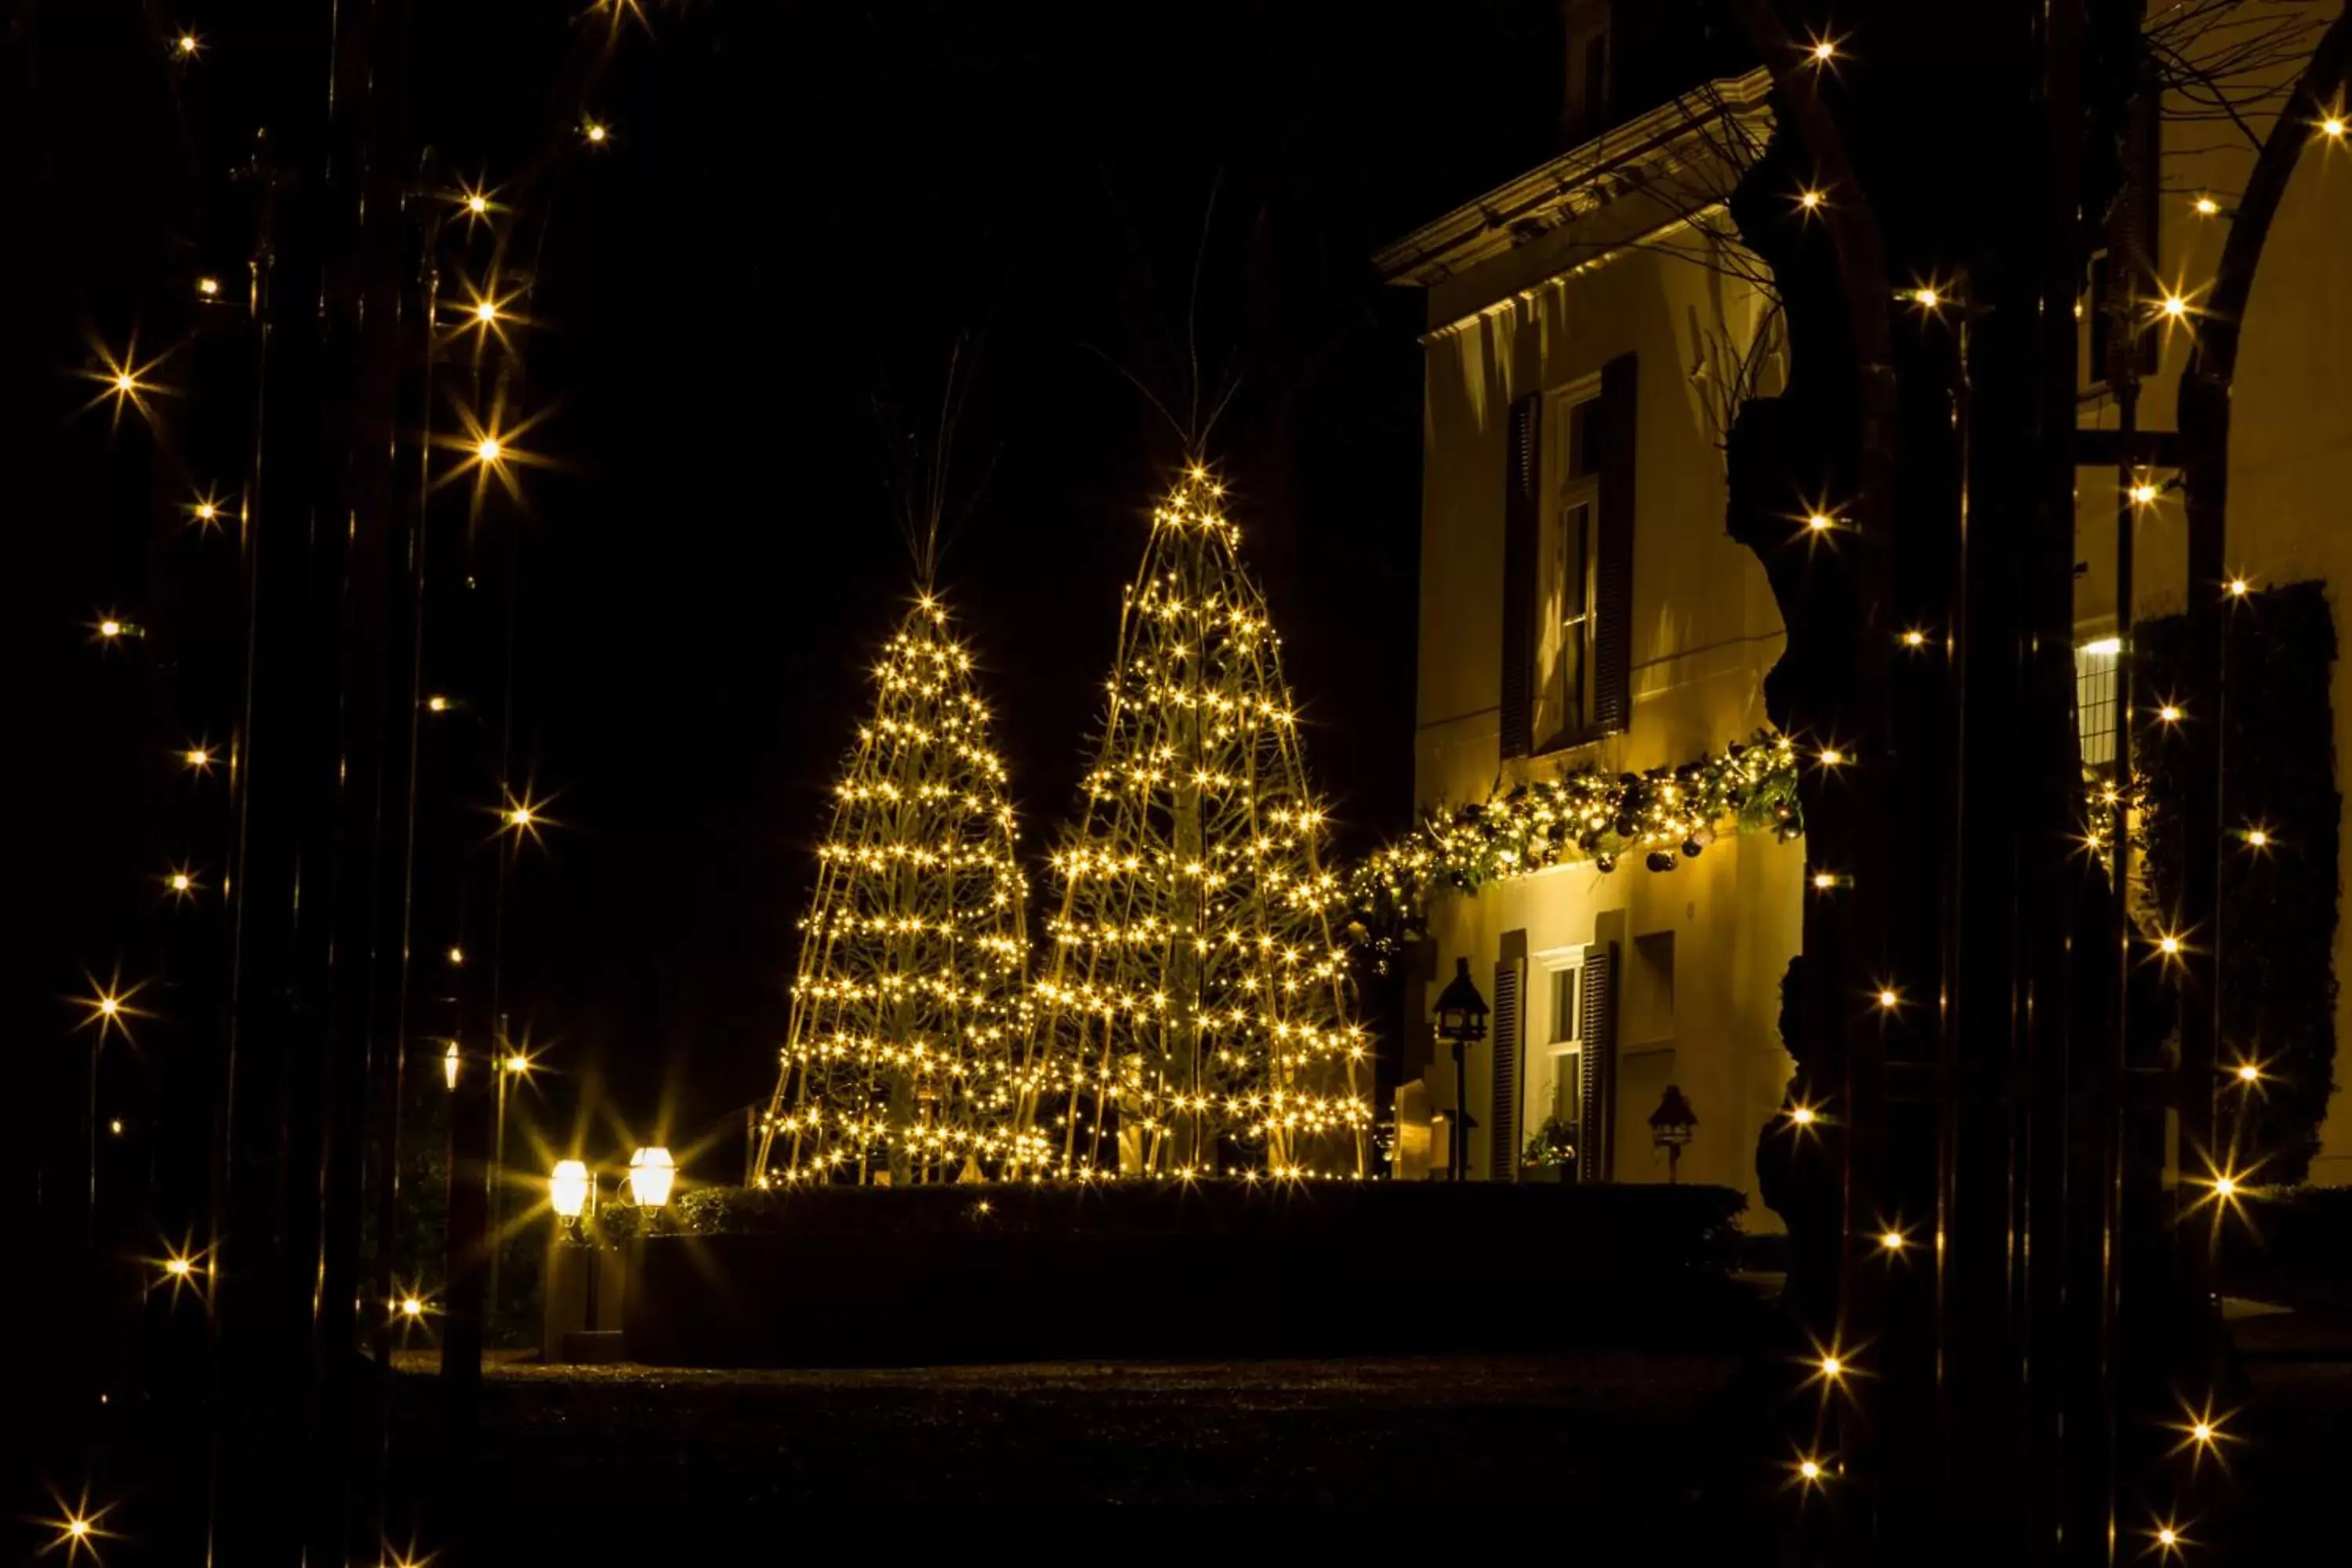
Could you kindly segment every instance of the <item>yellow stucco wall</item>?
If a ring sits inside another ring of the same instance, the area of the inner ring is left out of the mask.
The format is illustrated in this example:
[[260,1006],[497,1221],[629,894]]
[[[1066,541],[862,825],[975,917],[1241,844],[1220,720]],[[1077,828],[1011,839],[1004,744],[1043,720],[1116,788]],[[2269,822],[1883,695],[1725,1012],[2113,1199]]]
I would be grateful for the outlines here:
[[[1589,227],[1533,243],[1433,289],[1426,352],[1424,508],[1416,781],[1424,805],[1478,800],[1520,778],[1549,776],[1589,759],[1613,772],[1677,763],[1740,739],[1766,722],[1760,683],[1782,647],[1783,631],[1760,565],[1724,534],[1724,484],[1706,383],[1692,377],[1712,333],[1747,341],[1759,305],[1750,284],[1681,255],[1632,247],[1594,260]],[[1671,1031],[1662,1035],[1628,980],[1621,989],[1620,1053],[1646,1050],[1651,1077],[1666,1065],[1701,1119],[1680,1176],[1754,1192],[1753,1145],[1791,1069],[1777,1036],[1778,983],[1799,942],[1803,847],[1754,836],[1722,839],[1670,874],[1649,873],[1635,860],[1604,875],[1586,862],[1433,901],[1429,932],[1441,980],[1464,955],[1486,989],[1506,931],[1522,931],[1537,973],[1544,952],[1614,935],[1630,969],[1636,938],[1673,932],[1675,973]],[[1633,562],[1633,712],[1631,731],[1588,747],[1503,764],[1498,754],[1503,532],[1508,408],[1516,395],[1576,384],[1628,351],[1640,354]],[[1619,1103],[1618,1180],[1665,1180],[1646,1132],[1655,1088],[1643,1104]],[[1472,1052],[1471,1111],[1483,1124],[1491,1103],[1490,1052]],[[1549,1038],[1549,994],[1531,984],[1526,1032],[1531,1043]],[[1452,1068],[1442,1056],[1430,1070],[1431,1100],[1440,1110],[1453,1103]],[[1484,1130],[1472,1137],[1474,1175],[1486,1176],[1489,1152]],[[1752,1211],[1752,1228],[1779,1228],[1769,1211]]]
[[[2245,319],[2233,400],[2228,525],[2230,566],[2257,586],[2317,579],[2326,582],[2340,642],[2347,635],[2345,590],[2352,582],[2352,144],[2308,144],[2272,230]],[[2193,309],[2218,265],[2230,216],[2199,216],[2193,199],[2208,192],[2227,210],[2252,165],[2252,147],[2224,127],[2167,121],[2164,137],[2156,284],[2192,301],[2189,324],[2166,332],[2160,371],[2144,384],[2138,416],[2143,429],[2176,429],[2176,389],[2196,330]],[[2114,612],[2115,471],[2084,469],[2078,477],[2078,552],[2090,569],[2077,585],[2077,609],[2085,637],[2109,632]],[[2145,510],[2137,530],[2134,602],[2141,617],[2176,614],[2185,605],[2185,525],[2176,491]],[[2352,1083],[2352,989],[2336,999],[2335,1095],[2310,1179],[2325,1184],[2352,1184],[2352,1100],[2340,1087]],[[2338,789],[2352,754],[2352,661],[2340,654],[2330,679]],[[2352,926],[2339,906],[2335,969],[2340,982],[2352,969]],[[2352,820],[2339,826],[2338,886],[2352,886]],[[2084,424],[2114,429],[2117,415],[2110,397],[2085,402]],[[2293,826],[2278,824],[2281,852],[2290,852]],[[2268,119],[2253,119],[2252,129],[2267,133]]]

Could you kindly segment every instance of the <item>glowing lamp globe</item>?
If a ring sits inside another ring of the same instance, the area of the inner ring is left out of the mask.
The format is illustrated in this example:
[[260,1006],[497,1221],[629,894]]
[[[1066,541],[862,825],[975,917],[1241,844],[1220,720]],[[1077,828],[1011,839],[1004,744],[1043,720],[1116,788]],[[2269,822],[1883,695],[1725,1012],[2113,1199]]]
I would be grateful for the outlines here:
[[575,1159],[565,1159],[555,1163],[551,1179],[550,1189],[551,1205],[557,1215],[567,1220],[579,1219],[586,1205],[589,1188],[589,1174],[584,1162]]
[[675,1162],[667,1147],[639,1147],[633,1153],[630,1161],[628,1181],[633,1201],[640,1207],[657,1209],[665,1206],[670,1196],[676,1175]]
[[1435,1005],[1435,1029],[1440,1037],[1454,1042],[1473,1043],[1485,1039],[1489,1007],[1471,979],[1468,958],[1457,958],[1457,973],[1440,994]]

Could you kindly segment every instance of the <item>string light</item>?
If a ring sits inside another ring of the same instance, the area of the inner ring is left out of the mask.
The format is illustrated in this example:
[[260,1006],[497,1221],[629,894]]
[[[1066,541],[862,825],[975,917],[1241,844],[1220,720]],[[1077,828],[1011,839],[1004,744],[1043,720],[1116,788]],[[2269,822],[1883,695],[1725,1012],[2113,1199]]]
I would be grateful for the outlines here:
[[1812,1107],[1801,1103],[1791,1107],[1788,1113],[1790,1121],[1799,1128],[1811,1127],[1817,1120],[1819,1114]]
[[2158,497],[2159,492],[2158,487],[2152,483],[2142,481],[2132,486],[2129,493],[2131,500],[2136,504],[2143,506],[2152,504]]
[[583,122],[583,133],[587,142],[593,146],[602,146],[607,142],[609,134],[608,127],[600,121],[591,120]]
[[1921,308],[1930,312],[1937,310],[1943,302],[1943,296],[1937,289],[1929,286],[1916,288],[1912,292],[1911,299]]
[[2176,956],[2182,952],[2182,942],[2177,935],[2165,934],[2160,937],[2158,944],[2160,952],[2168,957]]
[[1824,871],[1815,873],[1811,879],[1811,886],[1818,891],[1830,891],[1837,886],[1837,879],[1833,874]]
[[1800,1477],[1808,1483],[1819,1482],[1823,1473],[1822,1468],[1818,1460],[1809,1457],[1800,1461],[1798,1468]]
[[2209,217],[2218,215],[2221,210],[2220,204],[2210,195],[2200,195],[2193,201],[2193,209],[2199,216]]
[[83,372],[83,378],[100,385],[100,393],[85,406],[85,410],[111,403],[110,423],[118,428],[125,405],[143,418],[152,419],[152,413],[147,400],[150,395],[160,395],[164,389],[152,376],[163,362],[161,356],[142,363],[138,359],[135,334],[130,345],[120,357],[101,345],[97,348],[98,368]]
[[557,826],[546,814],[546,800],[530,798],[527,793],[520,796],[509,790],[499,812],[502,827],[513,836],[519,848],[526,839],[534,844],[543,844],[542,830]]
[[2331,115],[2320,121],[2320,129],[2324,136],[2331,140],[2340,141],[2347,136],[2347,121],[2340,116]]
[[2183,710],[2176,704],[2168,703],[2159,708],[2158,716],[2162,722],[2168,724],[2179,722],[2183,717]]
[[2185,319],[2189,312],[2189,303],[2185,298],[2177,294],[2168,294],[2162,299],[2159,308],[2162,314],[2170,321],[2178,321]]
[[86,973],[90,988],[87,994],[76,1000],[86,1010],[78,1028],[96,1028],[100,1046],[110,1034],[119,1033],[127,1042],[130,1038],[129,1020],[152,1016],[133,1005],[135,997],[145,988],[145,981],[128,986],[121,984],[119,973],[103,986]]
[[1816,511],[1806,519],[1807,528],[1815,534],[1825,533],[1832,528],[1834,520],[1827,514]]
[[1915,649],[1924,647],[1928,642],[1927,635],[1923,630],[1913,628],[1905,630],[1901,635],[1901,643],[1906,647]]
[[1810,59],[1817,66],[1827,65],[1836,58],[1836,48],[1833,41],[1826,37],[1812,40],[1808,52]]
[[466,956],[462,947],[451,945],[445,953],[446,962],[452,966],[460,966],[466,962]]
[[124,623],[116,618],[110,616],[100,619],[95,626],[100,637],[111,640],[122,637],[128,629]]
[[1882,1249],[1888,1252],[1901,1252],[1907,1245],[1907,1238],[1900,1229],[1890,1227],[1881,1234],[1879,1239]]
[[182,754],[182,763],[192,771],[199,773],[209,772],[214,763],[214,754],[210,749],[202,745],[189,747]]
[[447,711],[451,705],[450,700],[445,696],[436,694],[427,698],[425,705],[429,712],[441,713]]
[[1890,988],[1882,988],[1876,994],[1876,1003],[1882,1010],[1894,1011],[1897,1009],[1900,1004],[1900,997],[1897,992]]
[[1824,768],[1833,769],[1844,764],[1848,758],[1841,750],[1833,747],[1822,748],[1818,754],[1818,760]]
[[421,1319],[425,1311],[425,1303],[417,1297],[411,1295],[403,1298],[399,1304],[399,1310],[404,1317],[413,1321]]
[[1060,1160],[1061,1142],[1034,1125],[1054,1078],[1020,1053],[1031,1035],[1032,1000],[1027,981],[1026,888],[1005,766],[990,741],[990,712],[974,682],[975,661],[936,595],[916,596],[872,669],[873,702],[835,784],[834,816],[819,852],[819,880],[804,918],[789,1029],[754,1163],[757,1171],[787,1183],[837,1180],[898,1183],[1043,1169]]
[[[1063,1166],[1159,1173],[1203,1163],[1281,1180],[1368,1170],[1371,1135],[1370,1036],[1353,1016],[1348,955],[1332,931],[1349,903],[1339,876],[1323,868],[1328,817],[1307,780],[1295,711],[1264,595],[1241,563],[1237,528],[1205,464],[1192,464],[1155,510],[1141,567],[1127,593],[1106,721],[1072,837],[1052,861],[1061,900],[1046,925],[1052,959],[1036,990]],[[1548,837],[1550,854],[1573,853],[1590,821]],[[1684,785],[1668,776],[1654,792],[1660,804]],[[1407,883],[1414,869],[1391,858],[1382,867]],[[1498,859],[1512,847],[1480,833]]]
[[2248,1061],[2240,1063],[2235,1069],[2235,1075],[2241,1082],[2251,1085],[2258,1083],[2263,1076],[2260,1067],[2255,1062]]
[[174,41],[174,50],[182,59],[193,59],[200,54],[203,45],[201,37],[194,32],[182,32]]
[[2243,597],[2250,592],[2251,584],[2244,578],[2233,578],[2227,584],[2227,589],[2231,597]]
[[1798,199],[1801,208],[1808,212],[1817,211],[1823,204],[1824,200],[1823,193],[1814,188],[1807,188],[1801,193]]

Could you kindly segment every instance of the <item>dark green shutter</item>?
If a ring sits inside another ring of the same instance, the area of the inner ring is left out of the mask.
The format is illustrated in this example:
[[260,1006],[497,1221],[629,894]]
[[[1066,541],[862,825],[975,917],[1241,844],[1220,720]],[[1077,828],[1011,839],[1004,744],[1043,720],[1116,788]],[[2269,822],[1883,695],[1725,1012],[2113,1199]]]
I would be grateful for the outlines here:
[[1599,515],[1596,568],[1592,731],[1600,734],[1622,732],[1630,727],[1633,542],[1637,437],[1638,358],[1629,353],[1603,365],[1600,399]]
[[1495,971],[1491,1038],[1493,1043],[1489,1129],[1490,1140],[1488,1180],[1507,1182],[1518,1179],[1517,1142],[1520,1065],[1524,1047],[1524,1009],[1522,1005],[1520,963],[1514,961],[1498,963]]
[[1615,1008],[1613,1005],[1616,946],[1590,951],[1583,964],[1579,1129],[1576,1134],[1579,1180],[1588,1182],[1611,1180],[1611,1147],[1613,1133]]
[[1528,755],[1532,750],[1532,624],[1535,608],[1540,394],[1518,397],[1511,405],[1507,437],[1506,493],[1499,618],[1501,631],[1500,754],[1507,758]]

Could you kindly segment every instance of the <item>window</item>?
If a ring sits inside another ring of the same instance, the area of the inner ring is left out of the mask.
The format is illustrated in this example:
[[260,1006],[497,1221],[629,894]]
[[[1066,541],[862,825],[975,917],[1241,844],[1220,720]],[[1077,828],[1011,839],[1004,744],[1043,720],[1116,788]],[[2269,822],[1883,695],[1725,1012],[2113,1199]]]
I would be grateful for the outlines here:
[[1500,634],[1499,752],[1504,757],[1528,756],[1538,749],[1580,744],[1629,728],[1632,709],[1633,544],[1639,360],[1630,353],[1605,363],[1594,384],[1519,397],[1511,405],[1507,437],[1499,625]]
[[[1542,958],[1549,1002],[1549,1019],[1543,1045],[1533,1051],[1523,1095],[1521,1117],[1526,1164],[1531,1167],[1558,1167],[1572,1173],[1584,1139],[1584,1034],[1588,1026],[1583,950],[1575,949]],[[1575,1179],[1570,1173],[1559,1179]]]
[[1534,709],[1529,724],[1538,750],[1549,750],[1578,742],[1591,731],[1591,678],[1592,667],[1599,487],[1596,416],[1601,405],[1597,391],[1553,396],[1546,405],[1543,500],[1538,523],[1537,600],[1530,678]]
[[2114,763],[2120,639],[2110,637],[2082,644],[2074,649],[2078,748],[2085,769],[2104,770]]

